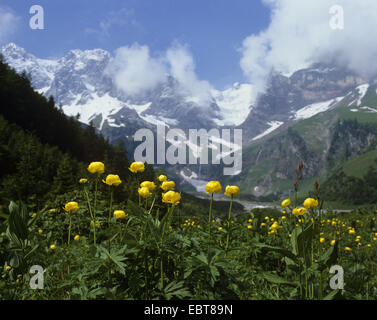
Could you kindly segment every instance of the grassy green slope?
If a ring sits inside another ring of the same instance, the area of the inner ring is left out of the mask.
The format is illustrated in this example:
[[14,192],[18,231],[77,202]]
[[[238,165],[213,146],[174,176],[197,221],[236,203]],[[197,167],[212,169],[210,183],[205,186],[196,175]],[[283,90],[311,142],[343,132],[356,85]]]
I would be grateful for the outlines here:
[[[360,124],[373,123],[377,123],[377,112],[372,112],[362,107],[368,107],[377,108],[377,96],[375,86],[370,86],[359,106],[357,106],[358,91],[356,89],[329,110],[318,114],[310,118],[293,123],[290,127],[302,137],[306,144],[307,149],[315,154],[324,161],[331,143],[332,129],[339,120],[347,120],[356,119]],[[247,192],[253,192],[256,185],[260,188],[261,192],[265,191],[263,184],[264,182],[268,187],[269,191],[276,192],[286,192],[292,189],[293,181],[276,173],[276,158],[272,153],[270,158],[256,164],[251,163],[258,158],[259,152],[269,146],[278,153],[287,148],[289,144],[287,137],[287,127],[282,130],[279,130],[265,138],[252,144],[244,149],[244,170],[241,177],[233,177],[227,180],[227,182],[237,183]],[[345,171],[356,176],[363,175],[366,171],[369,165],[377,155],[377,151],[372,151],[364,155],[356,157],[348,161],[345,165]],[[304,178],[301,184],[301,193],[306,194],[312,187],[316,179],[320,183],[326,179],[324,172],[320,172],[317,176],[309,178]],[[297,159],[288,162],[291,166],[296,167],[298,163]],[[357,112],[351,111],[357,109]]]

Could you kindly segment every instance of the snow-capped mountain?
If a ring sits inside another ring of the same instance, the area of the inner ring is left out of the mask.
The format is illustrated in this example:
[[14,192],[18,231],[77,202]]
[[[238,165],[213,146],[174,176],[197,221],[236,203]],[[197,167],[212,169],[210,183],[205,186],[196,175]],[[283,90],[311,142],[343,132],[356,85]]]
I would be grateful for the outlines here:
[[[158,123],[164,123],[168,126],[184,129],[241,128],[244,147],[243,172],[228,182],[235,183],[241,182],[248,187],[255,183],[252,187],[258,189],[260,194],[268,193],[274,185],[274,179],[283,179],[290,178],[289,171],[295,161],[302,158],[305,152],[309,175],[319,172],[321,163],[325,167],[330,148],[332,127],[342,115],[365,116],[369,117],[377,114],[377,82],[365,79],[347,70],[323,64],[315,64],[310,68],[297,71],[288,77],[278,74],[271,75],[266,91],[257,97],[253,85],[236,83],[225,90],[212,89],[210,101],[203,105],[196,97],[190,96],[182,90],[179,81],[170,75],[159,85],[136,96],[130,96],[115,85],[108,68],[113,58],[110,53],[102,49],[88,50],[71,50],[61,59],[40,59],[12,43],[0,48],[5,61],[19,73],[24,71],[31,75],[32,86],[46,97],[53,96],[55,101],[67,115],[74,116],[80,113],[80,121],[87,124],[92,122],[110,142],[116,142],[120,139],[127,140],[130,154],[134,151],[133,136],[138,129],[145,128],[155,130]],[[222,173],[222,167],[207,165],[178,165],[171,169],[183,181],[191,185],[197,190],[201,190],[208,179],[217,179]],[[289,133],[283,142],[276,134],[296,125],[308,126],[308,130],[301,132],[302,139]],[[319,153],[323,159],[317,157],[309,150],[313,146],[323,146]],[[290,145],[290,152],[286,153],[282,145],[284,141]],[[312,141],[313,132],[317,132],[316,141]],[[195,153],[194,149],[186,143],[191,152]],[[269,186],[262,192],[261,185]],[[271,168],[264,167],[269,160]],[[300,150],[304,145],[303,140],[308,146]],[[167,141],[173,145],[175,141]],[[264,146],[264,140],[269,141]]]
[[[210,102],[205,105],[197,103],[195,97],[185,96],[177,79],[167,74],[165,81],[154,88],[136,96],[128,96],[115,85],[107,70],[112,57],[110,53],[102,49],[86,50],[71,50],[62,58],[55,60],[39,59],[13,43],[9,43],[0,50],[7,63],[19,72],[25,71],[31,75],[33,87],[47,97],[53,96],[57,105],[60,105],[67,115],[76,116],[79,112],[81,121],[87,124],[91,122],[112,141],[119,138],[132,136],[136,128],[154,128],[157,123],[164,123],[169,126],[185,129],[192,128],[200,128],[239,127],[243,129],[243,138],[246,143],[260,139],[291,122],[310,117],[331,107],[341,100],[347,93],[366,82],[351,72],[327,65],[317,64],[308,69],[298,71],[287,77],[275,73],[271,78],[268,89],[257,99],[252,85],[236,83],[223,91],[212,89]],[[361,91],[367,89],[360,86]]]
[[[113,82],[106,69],[112,58],[110,53],[102,49],[86,50],[71,50],[63,57],[57,60],[47,60],[39,59],[13,43],[2,47],[0,51],[7,63],[19,72],[25,72],[31,75],[32,84],[34,88],[47,97],[53,96],[57,105],[60,105],[66,114],[74,116],[80,113],[80,120],[87,125],[91,120],[100,131],[104,128],[135,128],[135,120],[139,127],[150,127],[162,122],[170,126],[176,126],[182,128],[213,128],[222,125],[238,125],[246,118],[253,103],[252,86],[245,84],[236,84],[232,87],[224,91],[213,90],[211,102],[206,105],[199,104],[193,99],[188,99],[179,88],[179,82],[168,74],[165,81],[155,88],[137,96],[127,96]],[[237,116],[233,117],[229,111],[237,109]],[[125,114],[132,115],[132,126],[129,119]],[[111,133],[107,130],[111,140]]]

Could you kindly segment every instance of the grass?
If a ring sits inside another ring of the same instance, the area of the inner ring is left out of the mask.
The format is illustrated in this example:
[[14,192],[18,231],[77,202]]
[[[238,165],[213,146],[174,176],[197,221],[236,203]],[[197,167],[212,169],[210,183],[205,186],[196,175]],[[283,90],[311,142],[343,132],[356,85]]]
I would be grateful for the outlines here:
[[370,167],[377,167],[377,162],[376,164],[377,156],[377,150],[372,150],[374,151],[371,151],[355,157],[349,160],[343,165],[343,169],[346,175],[360,178],[364,177]]

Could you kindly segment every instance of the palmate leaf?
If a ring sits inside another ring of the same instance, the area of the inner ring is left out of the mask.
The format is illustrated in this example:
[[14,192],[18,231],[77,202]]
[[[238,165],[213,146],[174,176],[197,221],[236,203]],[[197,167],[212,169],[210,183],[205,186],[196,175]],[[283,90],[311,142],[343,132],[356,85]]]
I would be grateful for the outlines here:
[[173,299],[171,298],[184,299],[192,296],[188,289],[183,286],[184,284],[183,280],[179,282],[173,281],[167,285],[164,289],[163,296],[168,300]]
[[123,255],[124,254],[124,250],[122,249],[119,250],[114,252],[110,252],[105,248],[101,246],[98,246],[98,250],[100,251],[102,260],[103,259],[107,259],[106,258],[112,261],[117,267],[120,273],[123,273],[121,274],[125,275],[125,270],[126,264],[122,262],[128,258]]

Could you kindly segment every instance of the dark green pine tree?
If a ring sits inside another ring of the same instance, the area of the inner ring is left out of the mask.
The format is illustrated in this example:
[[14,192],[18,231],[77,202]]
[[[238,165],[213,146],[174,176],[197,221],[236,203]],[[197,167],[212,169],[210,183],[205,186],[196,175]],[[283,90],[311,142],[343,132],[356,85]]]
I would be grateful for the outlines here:
[[70,191],[74,190],[78,183],[76,175],[77,164],[75,162],[68,154],[64,154],[59,164],[56,175],[54,179],[53,187],[54,193],[60,195]]

